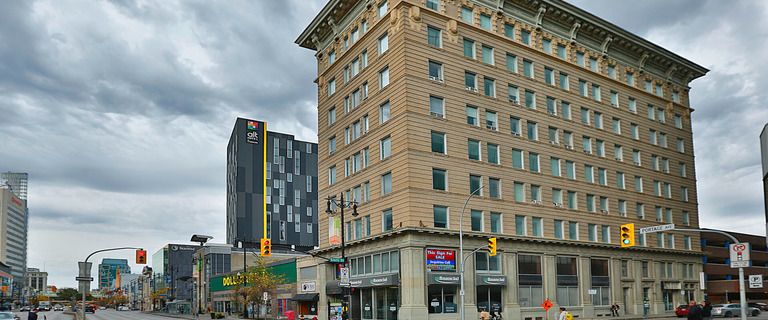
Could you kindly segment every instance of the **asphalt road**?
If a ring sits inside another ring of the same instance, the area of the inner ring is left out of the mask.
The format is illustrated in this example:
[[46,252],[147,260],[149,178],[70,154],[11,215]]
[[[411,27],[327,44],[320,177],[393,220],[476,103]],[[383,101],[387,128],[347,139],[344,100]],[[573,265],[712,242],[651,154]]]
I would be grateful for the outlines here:
[[[173,320],[173,318],[158,316],[142,313],[138,311],[117,311],[110,309],[106,310],[97,310],[95,314],[90,313],[86,314],[86,320]],[[38,313],[38,320],[72,320],[74,316],[64,314],[58,310],[57,312],[51,311],[49,312],[42,312]],[[17,312],[16,314],[20,316],[21,320],[27,320],[28,312]]]

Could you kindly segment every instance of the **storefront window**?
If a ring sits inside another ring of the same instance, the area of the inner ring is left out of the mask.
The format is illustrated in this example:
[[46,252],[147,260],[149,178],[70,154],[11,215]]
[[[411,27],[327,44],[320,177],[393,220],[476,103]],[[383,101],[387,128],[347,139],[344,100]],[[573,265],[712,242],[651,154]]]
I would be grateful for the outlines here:
[[455,285],[430,285],[428,291],[428,295],[429,313],[457,313],[457,298],[456,294],[457,288]]
[[362,310],[362,319],[373,319],[373,289],[362,289],[361,292],[362,300],[361,298]]
[[579,300],[579,296],[577,266],[577,259],[574,257],[559,257],[557,259],[557,284],[556,295],[558,304],[562,306],[576,306],[580,305]]
[[358,276],[372,274],[395,272],[399,271],[399,253],[395,250],[390,252],[378,253],[376,254],[353,258],[350,259],[351,269],[351,276]]
[[591,283],[592,289],[597,291],[597,293],[592,295],[592,301],[593,305],[610,305],[610,284],[608,260],[602,259],[590,259],[591,271]]
[[481,286],[477,288],[477,310],[480,311],[485,310],[491,312],[502,312],[502,287],[498,286]]
[[541,271],[541,257],[534,255],[522,255],[518,255],[518,267],[519,273],[518,277],[519,291],[519,303],[521,307],[534,307],[539,305],[539,301],[543,301],[543,292],[542,285],[543,283]]

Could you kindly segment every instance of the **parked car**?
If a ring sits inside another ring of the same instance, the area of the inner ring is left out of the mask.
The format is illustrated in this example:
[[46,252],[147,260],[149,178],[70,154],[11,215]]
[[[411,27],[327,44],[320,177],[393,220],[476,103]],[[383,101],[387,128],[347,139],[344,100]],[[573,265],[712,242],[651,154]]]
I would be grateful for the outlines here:
[[748,306],[756,308],[762,311],[768,311],[768,304],[764,303],[748,303]]
[[26,312],[31,311],[31,307],[29,306],[24,306],[19,310],[22,312]]
[[677,317],[686,317],[688,314],[688,305],[681,304],[675,309],[675,313]]
[[[717,304],[712,306],[712,317],[735,317],[740,315],[740,304]],[[747,315],[753,316],[757,316],[760,314],[760,310],[756,308],[747,306]]]
[[64,307],[60,305],[55,306],[53,307],[53,311],[64,311]]
[[130,308],[127,306],[119,306],[118,308],[117,306],[117,311],[130,311]]
[[92,305],[87,305],[85,308],[85,312],[88,313],[88,312],[96,314],[95,313],[96,308]]

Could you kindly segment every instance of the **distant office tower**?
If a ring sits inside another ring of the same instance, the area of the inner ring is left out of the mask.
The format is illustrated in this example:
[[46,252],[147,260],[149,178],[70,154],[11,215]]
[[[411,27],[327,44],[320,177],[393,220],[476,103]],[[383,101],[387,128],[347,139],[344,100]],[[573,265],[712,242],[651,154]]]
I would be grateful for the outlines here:
[[101,263],[98,267],[99,273],[99,290],[112,290],[115,286],[115,281],[116,281],[118,272],[122,274],[130,274],[131,272],[130,266],[128,264],[128,260],[124,259],[118,259],[104,258]]
[[193,275],[193,256],[198,247],[194,245],[174,244],[167,244],[154,253],[152,257],[152,268],[154,280],[154,286],[153,290],[156,291],[166,288],[168,295],[160,300],[167,300],[169,296],[179,300],[191,301],[195,285],[189,280]]
[[[703,264],[698,234],[674,231],[635,235],[637,247],[619,248],[620,225],[633,222],[637,228],[665,224],[695,228],[699,226],[691,119],[690,81],[704,75],[709,70],[562,0],[420,0],[330,0],[302,33],[296,43],[315,52],[318,90],[319,199],[342,195],[359,203],[359,217],[346,216],[344,225],[320,214],[320,253],[326,257],[340,257],[339,241],[343,229],[352,290],[336,286],[337,266],[315,257],[317,269],[298,281],[317,281],[319,314],[328,318],[333,311],[325,309],[348,298],[352,319],[428,319],[434,316],[456,319],[462,290],[459,285],[461,259],[477,248],[485,248],[489,237],[498,237],[498,255],[491,256],[483,249],[469,255],[464,286],[464,311],[474,317],[480,309],[503,313],[504,319],[533,319],[547,316],[539,306],[546,297],[588,319],[610,314],[610,305],[619,304],[624,314],[642,315],[645,300],[652,314],[665,314],[686,301],[705,297],[697,282]],[[464,229],[463,256],[459,251],[459,228]]]
[[28,231],[28,215],[27,202],[14,193],[6,186],[0,186],[0,261],[10,267],[13,278],[13,296],[20,297],[22,289],[26,287],[26,283],[24,277],[26,270],[27,255]]
[[317,209],[317,144],[294,139],[292,135],[266,131],[266,123],[254,120],[238,118],[232,131],[227,150],[227,243],[235,245],[240,241],[244,241],[248,244],[257,244],[266,232],[268,238],[272,239],[274,250],[289,249],[291,244],[302,250],[311,249],[318,244],[317,229],[318,214]]
[[21,200],[27,200],[27,194],[28,174],[26,173],[5,172],[0,174],[0,183],[1,185],[3,180]]

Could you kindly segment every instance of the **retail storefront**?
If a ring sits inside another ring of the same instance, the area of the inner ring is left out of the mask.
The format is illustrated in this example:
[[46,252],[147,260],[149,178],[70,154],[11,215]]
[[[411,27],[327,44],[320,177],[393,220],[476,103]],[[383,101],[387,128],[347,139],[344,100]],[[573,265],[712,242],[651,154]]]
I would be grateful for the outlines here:
[[[287,311],[293,310],[297,310],[297,301],[294,300],[296,289],[296,265],[295,260],[288,260],[274,263],[267,266],[268,272],[273,275],[282,279],[282,284],[277,285],[275,289],[267,295],[269,298],[267,304],[261,304],[254,310],[252,306],[248,308],[250,312],[257,312],[260,316],[271,315],[279,317],[285,315]],[[241,313],[243,309],[242,297],[237,296],[237,289],[243,286],[249,286],[255,278],[254,273],[241,274],[240,272],[210,277],[209,289],[210,295],[209,299],[212,303],[212,311],[232,314]]]

